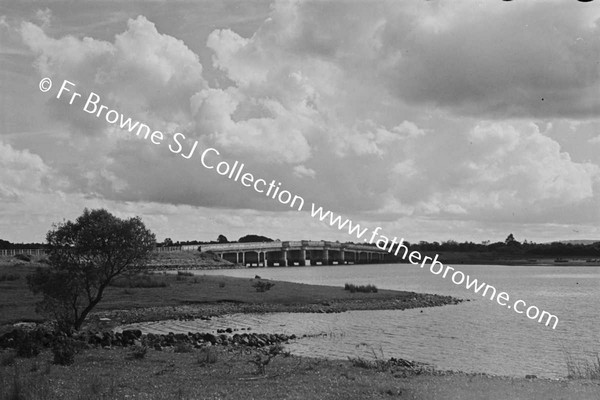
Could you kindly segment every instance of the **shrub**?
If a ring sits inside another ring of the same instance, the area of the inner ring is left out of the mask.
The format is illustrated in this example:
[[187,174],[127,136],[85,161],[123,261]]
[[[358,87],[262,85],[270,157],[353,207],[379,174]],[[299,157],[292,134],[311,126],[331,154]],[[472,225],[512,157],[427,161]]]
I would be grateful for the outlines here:
[[106,288],[115,277],[141,271],[145,262],[155,246],[155,235],[147,230],[139,217],[123,220],[114,216],[104,209],[92,210],[84,209],[84,213],[74,222],[69,221],[53,225],[53,229],[46,234],[47,252],[50,263],[49,267],[39,267],[32,273],[27,276],[27,283],[33,294],[42,294],[42,299],[37,304],[36,311],[57,320],[58,329],[65,333],[80,329],[90,313],[102,299]]
[[28,262],[32,261],[31,260],[31,257],[29,255],[23,254],[15,254],[14,257],[15,258],[21,261]]
[[7,367],[5,366],[10,366],[14,365],[16,357],[16,353],[12,351],[3,355],[1,359],[0,360],[0,366]]
[[379,371],[386,371],[391,367],[391,362],[379,359],[370,360],[360,357],[348,357],[348,359],[354,367],[366,369],[371,369]]
[[14,281],[19,279],[20,277],[20,275],[16,274],[3,274],[1,275],[0,276],[0,282],[7,281]]
[[198,356],[198,363],[201,365],[205,365],[212,364],[216,363],[218,359],[216,350],[211,346],[212,347],[204,347],[200,349]]
[[265,292],[271,289],[275,284],[276,283],[261,281],[257,281],[252,285],[256,290],[258,292]]
[[191,344],[183,342],[179,342],[175,345],[174,352],[177,353],[188,353],[192,352],[193,348],[191,345]]
[[371,284],[367,285],[358,285],[347,283],[345,283],[344,290],[349,291],[352,293],[359,292],[368,293],[372,292],[374,293],[378,292],[378,288],[374,285]]
[[226,285],[226,283],[224,282],[220,282],[219,284],[219,288],[224,288]]
[[178,271],[177,274],[179,276],[193,276],[195,275],[191,272],[187,271]]
[[271,362],[272,359],[280,355],[285,357],[289,357],[291,353],[283,351],[283,346],[278,343],[265,348],[258,349],[254,357],[247,362],[254,364],[257,368],[257,374],[265,374],[267,365]]
[[146,355],[148,350],[148,347],[143,345],[134,345],[130,353],[130,357],[134,359],[141,359],[145,358]]
[[70,339],[63,339],[56,342],[52,347],[52,352],[54,356],[53,362],[54,364],[67,366],[74,363],[74,358],[76,351],[73,341]]
[[36,357],[40,352],[39,344],[28,334],[26,332],[22,337],[18,339],[16,348],[17,352],[17,356],[22,357],[29,358]]

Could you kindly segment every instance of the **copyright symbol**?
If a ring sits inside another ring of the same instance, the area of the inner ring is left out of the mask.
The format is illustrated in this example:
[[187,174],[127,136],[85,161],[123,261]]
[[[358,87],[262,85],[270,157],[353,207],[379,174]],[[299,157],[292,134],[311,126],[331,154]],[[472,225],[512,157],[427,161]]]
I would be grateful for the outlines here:
[[46,78],[41,79],[41,80],[39,83],[39,89],[43,92],[47,92],[51,89],[52,85],[52,83],[51,79],[46,77]]

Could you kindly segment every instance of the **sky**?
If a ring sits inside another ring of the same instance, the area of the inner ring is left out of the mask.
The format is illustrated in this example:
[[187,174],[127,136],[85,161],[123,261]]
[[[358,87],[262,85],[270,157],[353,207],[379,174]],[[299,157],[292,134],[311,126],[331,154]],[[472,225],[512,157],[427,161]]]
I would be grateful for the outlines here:
[[[369,228],[412,241],[502,241],[511,232],[517,240],[541,242],[566,239],[600,239],[600,2],[435,0],[427,1],[99,1],[1,1],[0,11],[0,238],[14,242],[42,242],[54,223],[75,219],[86,208],[104,208],[122,218],[138,215],[160,240],[215,240],[220,233],[233,240],[249,233],[284,240],[356,240],[353,236],[311,216],[312,203]],[[257,179],[280,182],[280,188],[306,200],[300,212],[204,166],[199,154],[211,147],[210,165],[239,162]],[[109,121],[119,114],[163,133],[157,144]],[[106,108],[101,116],[85,111],[86,100],[92,91]],[[42,77],[53,81],[47,93],[39,89]],[[198,152],[188,159],[182,156],[196,143]],[[173,151],[177,132],[183,151]],[[65,80],[73,83],[57,98]]]

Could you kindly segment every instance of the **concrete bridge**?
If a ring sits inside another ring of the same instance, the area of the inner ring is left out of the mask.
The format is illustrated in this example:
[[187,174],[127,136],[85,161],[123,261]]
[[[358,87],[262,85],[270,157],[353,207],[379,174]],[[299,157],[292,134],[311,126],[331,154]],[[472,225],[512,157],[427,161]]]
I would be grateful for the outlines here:
[[282,241],[251,243],[233,243],[200,245],[199,250],[203,252],[209,251],[228,261],[239,264],[258,267],[277,266],[331,265],[338,264],[358,264],[392,262],[391,254],[374,246],[358,245],[324,241],[304,241]]

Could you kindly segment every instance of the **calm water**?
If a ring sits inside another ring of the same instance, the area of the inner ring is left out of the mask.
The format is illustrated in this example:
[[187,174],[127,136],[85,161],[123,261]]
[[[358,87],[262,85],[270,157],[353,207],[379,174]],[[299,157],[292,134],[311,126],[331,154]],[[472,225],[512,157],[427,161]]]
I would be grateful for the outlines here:
[[301,334],[323,334],[319,337],[299,340],[288,348],[297,354],[335,358],[360,355],[367,356],[373,352],[386,358],[397,357],[431,363],[438,368],[516,376],[528,374],[554,378],[567,376],[566,359],[592,360],[600,350],[600,269],[591,267],[461,266],[457,268],[510,294],[512,300],[520,299],[558,316],[560,322],[554,330],[507,309],[447,280],[414,266],[395,264],[364,265],[205,271],[195,272],[199,274],[251,277],[258,274],[265,278],[295,282],[341,286],[346,282],[358,284],[374,284],[380,288],[450,295],[472,300],[459,305],[400,311],[357,311],[335,314],[297,314],[233,315],[208,321],[164,322],[136,325],[146,331],[167,332],[209,331],[220,328],[250,327],[257,332],[276,332]]

